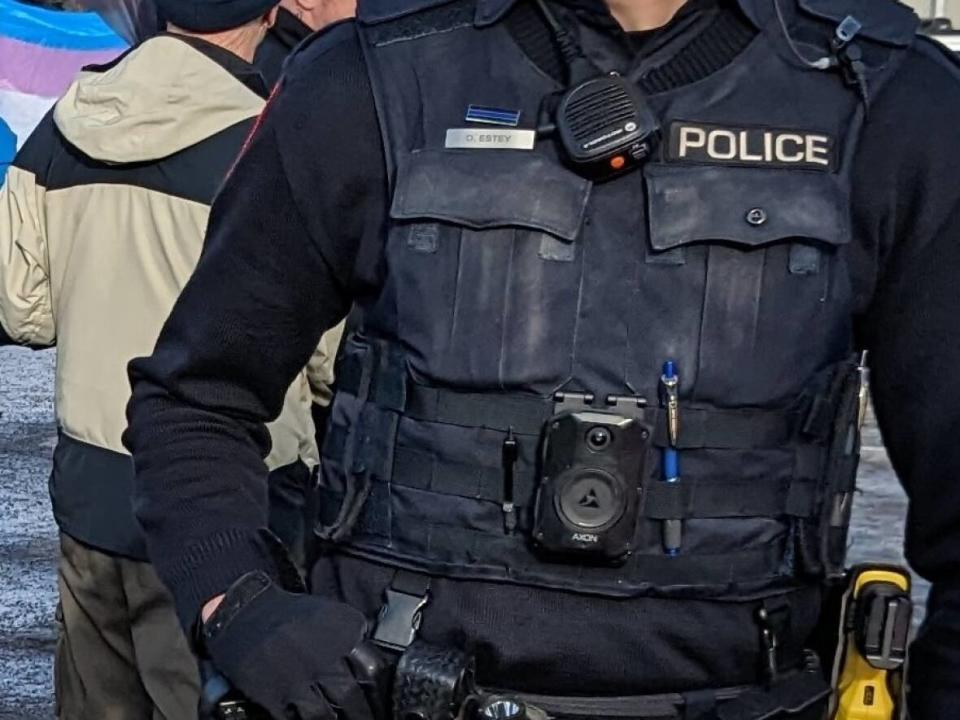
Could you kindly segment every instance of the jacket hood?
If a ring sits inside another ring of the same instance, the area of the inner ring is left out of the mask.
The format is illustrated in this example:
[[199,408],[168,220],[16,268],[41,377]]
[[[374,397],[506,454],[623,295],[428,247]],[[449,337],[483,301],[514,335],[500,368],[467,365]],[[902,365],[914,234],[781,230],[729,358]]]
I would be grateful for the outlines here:
[[91,69],[82,71],[55,107],[53,120],[67,141],[91,158],[110,163],[127,163],[157,160],[189,147],[228,127],[259,114],[265,101],[216,62],[185,42],[171,36],[158,36],[147,41],[105,69]]

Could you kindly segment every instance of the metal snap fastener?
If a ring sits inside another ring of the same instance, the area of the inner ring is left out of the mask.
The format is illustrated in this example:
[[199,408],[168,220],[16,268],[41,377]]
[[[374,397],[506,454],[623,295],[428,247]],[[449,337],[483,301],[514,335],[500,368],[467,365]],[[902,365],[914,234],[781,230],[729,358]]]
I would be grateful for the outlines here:
[[756,227],[765,224],[768,218],[766,211],[761,208],[753,208],[748,211],[746,215],[746,221],[751,225]]

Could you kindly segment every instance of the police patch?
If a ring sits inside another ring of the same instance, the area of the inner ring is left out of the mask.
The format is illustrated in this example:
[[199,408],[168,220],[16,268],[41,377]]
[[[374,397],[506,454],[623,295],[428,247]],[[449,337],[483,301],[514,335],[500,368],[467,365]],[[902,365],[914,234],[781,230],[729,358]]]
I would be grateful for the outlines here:
[[834,138],[823,133],[758,127],[734,127],[680,121],[671,123],[667,157],[667,161],[684,163],[774,167],[829,171],[836,167],[836,144]]

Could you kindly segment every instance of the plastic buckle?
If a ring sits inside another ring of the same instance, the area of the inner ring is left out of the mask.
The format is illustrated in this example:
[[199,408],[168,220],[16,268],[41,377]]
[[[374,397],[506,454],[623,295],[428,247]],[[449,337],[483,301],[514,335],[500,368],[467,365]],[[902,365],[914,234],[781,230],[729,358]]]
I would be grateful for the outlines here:
[[372,640],[379,646],[396,651],[403,651],[412,643],[420,626],[422,611],[428,601],[428,597],[413,595],[397,591],[387,587],[385,604],[381,608]]
[[835,31],[835,38],[840,47],[844,46],[853,40],[859,33],[862,29],[863,25],[856,17],[848,15],[844,19],[837,27]]

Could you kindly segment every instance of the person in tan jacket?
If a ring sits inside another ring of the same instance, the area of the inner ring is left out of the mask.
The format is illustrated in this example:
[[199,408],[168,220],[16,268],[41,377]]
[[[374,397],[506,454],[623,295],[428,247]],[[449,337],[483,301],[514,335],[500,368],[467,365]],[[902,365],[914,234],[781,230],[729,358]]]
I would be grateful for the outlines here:
[[[129,390],[125,365],[133,357],[150,353],[162,324],[199,259],[212,200],[263,107],[267,88],[249,61],[275,17],[274,0],[162,0],[159,10],[171,23],[166,33],[146,41],[109,65],[85,69],[23,147],[0,189],[0,343],[57,348],[56,407],[59,435],[50,485],[54,514],[61,532],[60,589],[62,626],[56,661],[58,716],[66,720],[186,719],[196,716],[198,697],[196,664],[179,627],[170,597],[154,572],[133,508],[134,464],[121,442]],[[311,416],[312,392],[305,369],[291,386],[271,430],[272,448],[265,462],[274,472],[277,488],[305,492],[318,459]],[[291,521],[278,509],[276,530],[290,544],[302,543],[303,519]],[[328,378],[330,356],[312,370]]]

